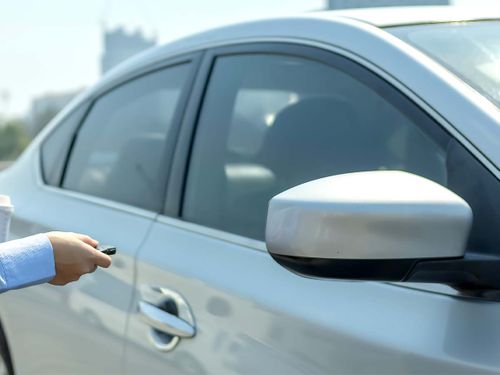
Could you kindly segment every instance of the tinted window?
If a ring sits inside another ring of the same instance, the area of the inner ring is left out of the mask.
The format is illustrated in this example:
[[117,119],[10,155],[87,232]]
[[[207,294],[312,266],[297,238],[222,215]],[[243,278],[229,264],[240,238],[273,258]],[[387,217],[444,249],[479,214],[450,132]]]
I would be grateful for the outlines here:
[[117,88],[98,99],[86,119],[77,137],[63,185],[66,188],[152,210],[158,210],[161,204],[163,191],[165,159],[168,146],[172,140],[170,134],[181,95],[187,84],[189,69],[189,64],[183,64],[140,77]]
[[73,139],[74,134],[88,106],[84,105],[67,116],[49,135],[43,143],[41,148],[42,173],[45,182],[50,185],[59,186],[61,177],[69,148]]
[[298,184],[321,177],[356,171],[388,169],[408,171],[446,184],[445,146],[440,145],[424,129],[429,120],[391,87],[379,80],[366,84],[360,77],[369,74],[359,66],[352,76],[345,68],[340,69],[318,62],[290,56],[257,54],[220,57],[216,61],[204,101],[194,142],[187,182],[183,214],[186,219],[208,226],[263,240],[268,200],[276,194]]

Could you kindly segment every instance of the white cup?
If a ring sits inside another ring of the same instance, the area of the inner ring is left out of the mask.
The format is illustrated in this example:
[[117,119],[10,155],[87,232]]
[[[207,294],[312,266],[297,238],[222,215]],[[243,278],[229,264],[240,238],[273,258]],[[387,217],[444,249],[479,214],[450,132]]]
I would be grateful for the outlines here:
[[13,211],[14,207],[11,203],[10,197],[6,195],[0,195],[0,243],[7,241],[9,237],[10,225],[11,218]]

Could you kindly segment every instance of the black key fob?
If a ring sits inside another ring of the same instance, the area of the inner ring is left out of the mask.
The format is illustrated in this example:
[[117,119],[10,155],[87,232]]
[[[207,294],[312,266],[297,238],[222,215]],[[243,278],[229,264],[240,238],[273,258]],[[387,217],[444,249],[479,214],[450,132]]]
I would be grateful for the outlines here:
[[116,247],[108,245],[99,245],[97,248],[97,250],[107,255],[114,255],[116,252]]

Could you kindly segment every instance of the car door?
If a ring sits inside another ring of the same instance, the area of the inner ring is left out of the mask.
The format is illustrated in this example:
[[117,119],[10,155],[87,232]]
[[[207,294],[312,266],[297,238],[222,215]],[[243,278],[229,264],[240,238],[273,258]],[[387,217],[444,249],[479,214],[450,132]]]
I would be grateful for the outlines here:
[[[249,44],[212,50],[206,54],[183,125],[167,194],[165,210],[156,220],[137,258],[136,290],[127,329],[126,367],[129,374],[171,372],[180,374],[225,373],[340,373],[493,373],[498,370],[499,304],[452,298],[453,290],[445,287],[431,291],[425,287],[406,288],[388,283],[335,281],[299,277],[276,264],[266,252],[264,237],[267,203],[275,194],[304,182],[326,176],[365,170],[397,169],[420,175],[459,191],[460,177],[468,172],[459,166],[457,154],[473,159],[464,148],[413,102],[369,70],[342,56],[315,48],[288,44]],[[496,235],[487,241],[474,243],[487,251],[500,243]],[[478,215],[491,215],[496,211],[475,210]],[[484,184],[498,188],[494,179]],[[476,227],[472,239],[485,227]],[[474,321],[473,325],[463,324],[463,319]]]
[[[131,302],[134,278],[134,258],[157,214],[161,211],[168,167],[185,101],[187,97],[195,67],[194,56],[183,56],[151,71],[141,73],[118,82],[97,96],[89,111],[85,104],[73,112],[49,135],[42,147],[42,163],[45,181],[29,200],[30,204],[20,206],[12,227],[14,238],[50,230],[60,230],[87,233],[104,244],[112,244],[118,248],[111,267],[83,277],[77,282],[62,288],[46,285],[2,295],[2,318],[17,374],[77,374],[116,374],[122,371],[124,337],[127,313]],[[64,147],[73,144],[69,157],[65,163]],[[73,141],[71,139],[82,117],[82,111],[86,114]]]

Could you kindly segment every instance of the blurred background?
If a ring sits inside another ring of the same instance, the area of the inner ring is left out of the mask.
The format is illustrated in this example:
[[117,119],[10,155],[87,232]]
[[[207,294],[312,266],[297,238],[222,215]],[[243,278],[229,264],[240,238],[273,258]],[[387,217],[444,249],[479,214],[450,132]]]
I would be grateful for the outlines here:
[[51,119],[77,94],[94,83],[109,70],[127,58],[144,50],[205,29],[253,18],[295,14],[320,10],[383,6],[440,5],[459,6],[463,5],[500,7],[500,1],[496,0],[267,0],[240,1],[228,0],[199,0],[170,1],[166,0],[89,0],[85,1],[49,0],[18,0],[14,1],[0,0],[0,169],[7,167]]

